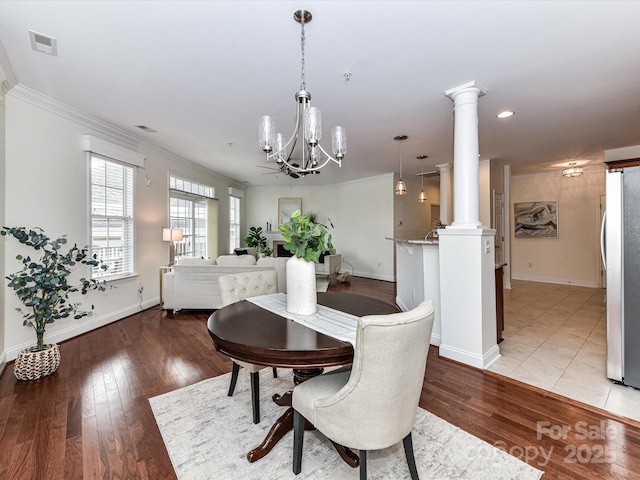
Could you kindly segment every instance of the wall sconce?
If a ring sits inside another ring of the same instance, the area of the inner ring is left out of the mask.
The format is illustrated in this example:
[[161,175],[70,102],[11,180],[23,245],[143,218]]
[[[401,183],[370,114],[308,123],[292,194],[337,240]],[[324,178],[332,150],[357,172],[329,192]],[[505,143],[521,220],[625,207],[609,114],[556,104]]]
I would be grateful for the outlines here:
[[173,266],[175,259],[175,241],[181,241],[183,238],[183,229],[179,228],[176,229],[163,227],[162,232],[162,237],[163,241],[170,241],[169,249],[170,247],[169,260],[169,266]]

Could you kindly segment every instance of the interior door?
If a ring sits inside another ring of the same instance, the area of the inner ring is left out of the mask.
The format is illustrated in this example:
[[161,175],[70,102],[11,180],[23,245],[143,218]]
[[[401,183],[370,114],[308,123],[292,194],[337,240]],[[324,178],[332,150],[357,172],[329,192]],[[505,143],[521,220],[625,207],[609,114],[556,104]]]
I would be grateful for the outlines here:
[[495,238],[495,262],[498,266],[504,264],[504,209],[503,194],[499,193],[494,190],[493,193],[493,227],[496,231]]

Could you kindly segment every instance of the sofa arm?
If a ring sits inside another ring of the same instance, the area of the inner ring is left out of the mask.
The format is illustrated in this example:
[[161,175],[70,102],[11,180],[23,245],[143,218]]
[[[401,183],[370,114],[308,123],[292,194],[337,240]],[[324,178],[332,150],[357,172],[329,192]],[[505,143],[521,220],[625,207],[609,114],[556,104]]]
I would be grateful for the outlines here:
[[174,308],[175,303],[174,298],[174,289],[175,273],[172,271],[164,273],[160,273],[163,275],[162,284],[162,299],[163,301],[161,307],[166,310],[170,310]]

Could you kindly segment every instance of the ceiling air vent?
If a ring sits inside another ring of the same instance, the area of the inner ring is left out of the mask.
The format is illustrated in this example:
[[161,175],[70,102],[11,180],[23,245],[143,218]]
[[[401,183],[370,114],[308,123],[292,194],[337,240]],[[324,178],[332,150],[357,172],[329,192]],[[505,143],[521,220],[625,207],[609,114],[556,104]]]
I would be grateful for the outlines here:
[[136,128],[138,128],[147,133],[157,133],[157,130],[154,129],[145,125],[135,125]]
[[29,34],[31,42],[32,49],[39,52],[54,56],[57,56],[57,43],[56,38],[52,37],[33,31],[29,30]]

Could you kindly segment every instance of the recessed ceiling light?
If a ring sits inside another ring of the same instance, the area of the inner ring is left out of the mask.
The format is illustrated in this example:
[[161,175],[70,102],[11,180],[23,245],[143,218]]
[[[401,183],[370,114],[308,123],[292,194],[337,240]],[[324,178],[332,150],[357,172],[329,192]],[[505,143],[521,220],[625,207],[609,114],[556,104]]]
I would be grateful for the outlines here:
[[504,111],[497,114],[497,118],[504,119],[504,118],[508,118],[514,115],[516,113],[512,111]]

